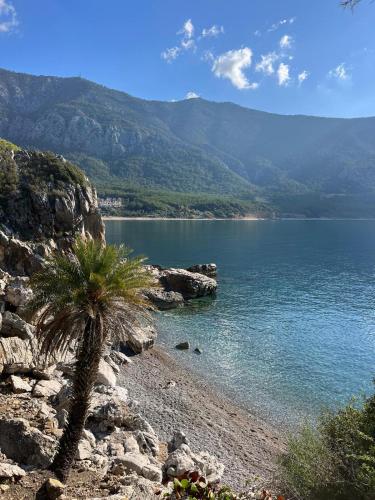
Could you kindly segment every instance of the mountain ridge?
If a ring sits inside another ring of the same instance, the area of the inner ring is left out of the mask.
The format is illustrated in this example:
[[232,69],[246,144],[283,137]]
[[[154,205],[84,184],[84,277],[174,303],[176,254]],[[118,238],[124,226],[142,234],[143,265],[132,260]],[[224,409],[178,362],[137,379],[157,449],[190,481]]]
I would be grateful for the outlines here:
[[[348,196],[350,205],[358,196],[362,206],[365,198],[375,196],[375,117],[353,118],[337,118],[302,115],[281,115],[243,107],[229,102],[218,103],[199,98],[172,102],[141,99],[79,77],[34,76],[0,69],[0,136],[23,146],[53,150],[79,165],[89,176],[103,194],[143,190],[160,190],[173,193],[205,194],[250,200],[254,204],[264,202],[277,211],[323,216],[329,215],[313,204],[313,213],[308,206],[312,198]],[[359,216],[373,214],[373,207],[361,207]]]

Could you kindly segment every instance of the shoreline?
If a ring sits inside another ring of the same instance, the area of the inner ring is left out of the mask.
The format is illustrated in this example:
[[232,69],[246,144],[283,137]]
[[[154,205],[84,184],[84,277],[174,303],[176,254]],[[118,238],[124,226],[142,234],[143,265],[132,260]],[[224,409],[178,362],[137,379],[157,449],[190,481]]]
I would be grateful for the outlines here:
[[132,363],[122,368],[118,384],[128,389],[130,396],[139,403],[139,410],[154,428],[162,441],[169,441],[176,430],[184,431],[193,449],[207,451],[217,457],[225,466],[223,482],[238,490],[244,488],[246,480],[256,476],[267,482],[271,480],[275,465],[275,459],[285,448],[285,436],[283,432],[247,410],[217,387],[182,365],[159,345],[132,358]]
[[316,218],[291,217],[271,218],[244,217],[232,218],[191,218],[145,217],[134,217],[112,216],[102,216],[103,221],[208,221],[265,221],[338,221],[375,221],[375,218],[330,218],[326,217]]

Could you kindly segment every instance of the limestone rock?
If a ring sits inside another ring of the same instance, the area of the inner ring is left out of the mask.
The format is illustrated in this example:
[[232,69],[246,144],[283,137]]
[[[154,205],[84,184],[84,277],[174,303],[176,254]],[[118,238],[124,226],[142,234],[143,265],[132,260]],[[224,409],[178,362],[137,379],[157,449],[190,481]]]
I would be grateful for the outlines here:
[[45,468],[49,465],[55,450],[56,441],[30,425],[28,421],[22,418],[8,418],[4,416],[0,418],[0,449],[7,457],[21,464],[25,464],[36,467]]
[[50,380],[42,380],[37,383],[34,387],[33,391],[33,395],[36,397],[47,397],[47,398],[55,395],[58,394],[62,387],[62,385],[58,380],[54,379]]
[[32,387],[24,380],[20,377],[13,375],[10,376],[10,381],[12,388],[13,393],[17,394],[30,392],[32,391]]
[[114,372],[112,367],[105,361],[102,358],[100,361],[98,373],[96,383],[108,386],[116,386],[117,380],[117,378]]
[[[29,279],[25,277],[19,277],[19,276],[10,279],[5,289],[4,298],[6,302],[17,308],[25,305],[29,301],[32,296],[32,290],[28,287]],[[18,255],[12,254],[15,261],[17,261]]]
[[212,263],[208,264],[197,264],[187,268],[187,271],[194,273],[202,274],[212,278],[215,278],[217,274],[217,268],[216,264]]
[[213,279],[202,274],[196,273],[192,273],[183,269],[178,269],[170,268],[162,271],[160,280],[166,291],[173,291],[179,293],[187,300],[212,295],[216,292],[217,286],[217,282]]
[[5,337],[18,337],[24,340],[31,339],[33,338],[34,327],[26,322],[17,315],[9,311],[7,311],[3,314],[1,330],[1,335]]
[[5,479],[11,479],[15,478],[18,479],[22,477],[26,474],[24,470],[17,465],[9,463],[3,463],[5,462],[1,463],[0,464],[0,480]]
[[184,305],[184,298],[182,294],[178,292],[172,291],[165,291],[159,287],[154,289],[150,289],[144,290],[144,294],[157,309],[162,310],[167,310],[175,308]]
[[179,430],[174,433],[174,434],[172,438],[168,443],[168,452],[170,453],[174,451],[180,447],[183,444],[189,445],[188,439],[187,438],[184,432],[180,430]]
[[32,340],[24,341],[17,337],[13,337],[9,338],[0,338],[0,373],[3,372],[7,374],[24,373],[28,372],[36,366],[35,356],[34,355],[37,351],[37,347],[36,342]]
[[140,328],[134,328],[129,334],[127,342],[128,346],[136,353],[140,353],[145,350],[147,350],[153,347],[157,334],[155,329],[151,326],[147,326]]
[[47,496],[47,500],[56,500],[62,495],[63,495],[65,489],[65,485],[58,480],[53,478],[49,478],[44,484],[44,488]]
[[205,477],[208,483],[215,483],[219,482],[224,472],[224,465],[219,462],[216,458],[206,452],[194,454],[187,444],[181,444],[177,449],[170,453],[165,463],[165,468],[166,472],[169,477],[177,477],[193,471],[198,471],[201,475]]

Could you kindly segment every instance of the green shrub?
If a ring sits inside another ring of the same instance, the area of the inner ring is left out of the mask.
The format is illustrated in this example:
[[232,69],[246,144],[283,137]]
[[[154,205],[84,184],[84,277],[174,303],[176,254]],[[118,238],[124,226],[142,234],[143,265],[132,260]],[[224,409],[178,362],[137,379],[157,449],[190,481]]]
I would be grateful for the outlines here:
[[337,412],[327,412],[323,413],[316,428],[305,426],[298,436],[290,436],[286,454],[280,458],[278,475],[277,479],[279,488],[288,493],[290,497],[300,500],[329,500],[339,499],[374,500],[375,494],[375,396],[371,396],[360,403],[354,401]]

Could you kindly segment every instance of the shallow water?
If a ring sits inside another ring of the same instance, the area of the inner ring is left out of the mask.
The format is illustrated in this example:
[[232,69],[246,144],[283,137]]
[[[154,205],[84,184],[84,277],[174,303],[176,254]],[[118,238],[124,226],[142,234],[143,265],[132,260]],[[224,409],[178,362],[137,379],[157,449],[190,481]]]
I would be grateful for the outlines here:
[[[117,243],[126,242],[138,253],[148,254],[150,262],[167,266],[186,267],[195,263],[216,262],[219,270],[219,288],[216,300],[195,301],[187,308],[158,314],[160,340],[173,355],[221,386],[266,419],[287,424],[316,416],[322,406],[332,407],[347,400],[352,394],[371,390],[371,380],[374,374],[375,344],[375,221],[106,221],[107,241]],[[173,345],[182,340],[189,340],[193,347],[198,345],[204,350],[202,355],[176,351]]]

